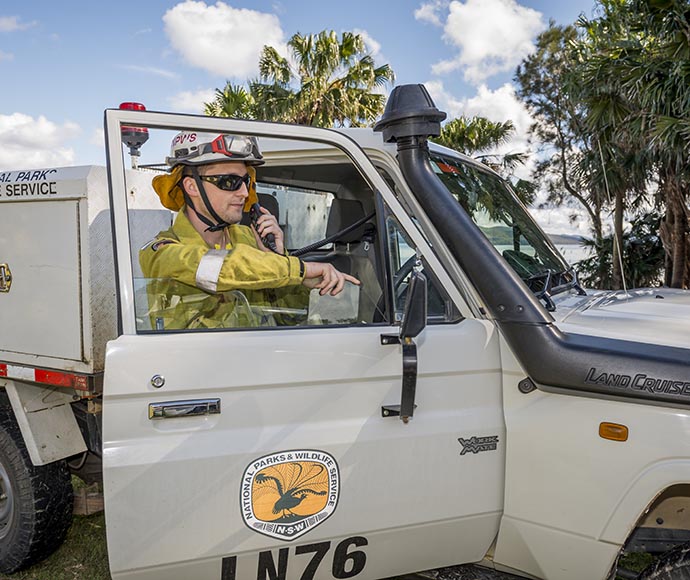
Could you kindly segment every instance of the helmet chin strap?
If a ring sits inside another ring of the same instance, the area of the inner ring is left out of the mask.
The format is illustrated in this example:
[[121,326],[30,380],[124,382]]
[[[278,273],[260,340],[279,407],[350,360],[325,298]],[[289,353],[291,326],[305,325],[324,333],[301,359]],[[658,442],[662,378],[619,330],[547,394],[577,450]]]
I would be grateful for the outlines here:
[[191,166],[191,172],[206,208],[216,222],[215,224],[209,219],[198,211],[194,206],[186,191],[182,187],[186,204],[194,211],[197,216],[204,224],[208,226],[205,231],[209,231],[214,232],[222,230],[230,225],[230,224],[221,218],[213,208],[207,195],[202,181],[200,178],[198,170],[195,166]]

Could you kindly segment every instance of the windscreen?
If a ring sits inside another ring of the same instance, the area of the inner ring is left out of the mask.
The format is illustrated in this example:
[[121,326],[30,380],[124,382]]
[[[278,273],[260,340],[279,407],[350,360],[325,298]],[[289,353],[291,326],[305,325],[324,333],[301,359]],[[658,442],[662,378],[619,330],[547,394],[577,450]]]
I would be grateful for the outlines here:
[[549,291],[576,283],[574,272],[534,221],[506,182],[495,174],[451,156],[431,153],[432,167],[446,187],[496,249],[534,292]]

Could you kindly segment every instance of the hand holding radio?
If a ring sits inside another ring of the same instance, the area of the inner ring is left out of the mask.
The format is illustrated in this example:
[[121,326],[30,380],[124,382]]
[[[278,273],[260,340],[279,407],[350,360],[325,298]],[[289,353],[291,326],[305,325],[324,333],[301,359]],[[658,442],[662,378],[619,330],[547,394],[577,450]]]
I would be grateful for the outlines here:
[[276,218],[267,210],[261,207],[259,203],[256,203],[251,206],[249,214],[253,228],[264,247],[276,253],[282,254],[284,249],[283,247],[282,232]]

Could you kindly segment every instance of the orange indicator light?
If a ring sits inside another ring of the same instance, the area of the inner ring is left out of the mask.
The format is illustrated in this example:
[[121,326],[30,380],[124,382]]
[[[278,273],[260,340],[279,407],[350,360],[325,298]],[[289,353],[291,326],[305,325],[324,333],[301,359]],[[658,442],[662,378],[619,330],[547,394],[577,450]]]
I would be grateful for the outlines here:
[[627,441],[629,433],[628,427],[624,425],[606,422],[602,422],[599,427],[599,434],[602,438],[614,441],[620,441],[622,442]]

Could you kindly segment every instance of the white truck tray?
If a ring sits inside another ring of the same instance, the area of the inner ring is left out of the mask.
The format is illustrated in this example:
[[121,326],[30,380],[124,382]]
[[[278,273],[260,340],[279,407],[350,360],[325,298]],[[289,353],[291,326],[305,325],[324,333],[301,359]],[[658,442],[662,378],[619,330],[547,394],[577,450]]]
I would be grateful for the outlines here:
[[[114,264],[106,169],[96,165],[35,170],[0,172],[0,361],[17,364],[82,373],[97,373],[103,371],[106,342],[117,336],[117,314]],[[132,171],[126,176],[128,180],[132,252],[135,256],[140,246],[171,223],[172,213],[158,206],[146,208],[158,198],[150,194],[152,172]]]

